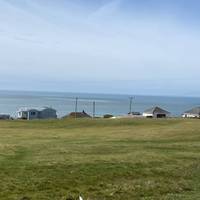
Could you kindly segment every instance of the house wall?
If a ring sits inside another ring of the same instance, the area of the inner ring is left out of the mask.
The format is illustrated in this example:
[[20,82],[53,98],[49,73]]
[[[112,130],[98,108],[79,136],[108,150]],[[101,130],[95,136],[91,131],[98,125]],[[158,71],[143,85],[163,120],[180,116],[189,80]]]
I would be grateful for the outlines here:
[[200,118],[200,115],[196,114],[188,114],[186,113],[181,116],[184,118]]
[[20,119],[34,120],[35,119],[56,119],[57,117],[56,110],[49,108],[47,108],[41,111],[39,111],[35,109],[30,110],[26,111],[21,111],[17,113],[17,118]]
[[[164,113],[157,113],[151,114],[147,113],[143,113],[143,116],[149,118],[147,117],[157,118],[157,115],[161,114],[162,115]],[[166,114],[165,113],[166,117],[170,117],[168,116],[170,115]]]
[[27,119],[27,111],[21,111],[17,113],[17,118],[20,119]]
[[143,113],[143,116],[146,117],[152,117],[153,119],[154,115],[153,114]]
[[158,114],[160,113],[156,114],[156,117],[159,118],[164,118],[168,117],[167,114]]
[[39,115],[37,110],[29,110],[27,113],[27,119],[30,120],[38,119],[38,117]]
[[42,119],[56,119],[57,117],[56,111],[53,109],[45,109],[39,113],[39,118]]

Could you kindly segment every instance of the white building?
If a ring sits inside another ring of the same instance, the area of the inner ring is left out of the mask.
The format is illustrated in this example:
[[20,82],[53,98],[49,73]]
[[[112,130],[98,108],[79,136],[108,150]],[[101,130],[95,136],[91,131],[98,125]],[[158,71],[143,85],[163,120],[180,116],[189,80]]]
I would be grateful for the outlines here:
[[144,111],[143,116],[149,118],[165,118],[170,116],[170,112],[167,111],[161,108],[157,107],[153,107]]
[[47,107],[44,107],[40,108],[21,108],[17,113],[17,118],[20,119],[32,120],[35,119],[56,119],[57,117],[56,110],[52,108]]
[[194,108],[190,110],[185,112],[182,116],[184,118],[200,118],[200,107],[195,107],[197,108]]

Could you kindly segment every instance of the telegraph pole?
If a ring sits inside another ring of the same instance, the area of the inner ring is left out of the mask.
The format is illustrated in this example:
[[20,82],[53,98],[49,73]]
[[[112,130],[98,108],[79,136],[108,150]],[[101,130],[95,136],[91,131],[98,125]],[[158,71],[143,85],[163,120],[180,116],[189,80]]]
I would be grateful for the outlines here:
[[78,104],[78,97],[76,97],[75,102],[75,118],[77,118],[77,114]]
[[129,98],[130,102],[129,109],[130,114],[132,114],[132,107],[133,97],[131,97]]
[[96,102],[94,100],[93,105],[93,118],[95,118],[96,106]]

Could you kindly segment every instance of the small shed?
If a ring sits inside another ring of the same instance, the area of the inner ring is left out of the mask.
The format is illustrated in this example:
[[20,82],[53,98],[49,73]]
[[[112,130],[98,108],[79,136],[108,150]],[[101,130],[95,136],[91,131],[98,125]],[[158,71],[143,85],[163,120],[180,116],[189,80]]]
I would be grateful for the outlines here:
[[57,117],[56,110],[52,108],[48,107],[43,107],[39,108],[22,108],[17,111],[17,118],[20,119],[30,120],[39,119],[56,119]]
[[192,109],[187,111],[182,114],[182,117],[185,118],[200,118],[200,107],[194,107],[196,108],[192,108]]
[[157,107],[153,107],[144,111],[143,116],[149,118],[164,118],[169,117],[170,114],[171,113],[161,108],[156,106]]

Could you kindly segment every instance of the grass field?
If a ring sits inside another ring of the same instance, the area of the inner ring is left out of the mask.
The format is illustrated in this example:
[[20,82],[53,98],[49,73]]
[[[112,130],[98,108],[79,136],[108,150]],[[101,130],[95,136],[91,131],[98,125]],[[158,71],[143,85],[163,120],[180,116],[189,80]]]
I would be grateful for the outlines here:
[[75,199],[80,193],[85,200],[128,200],[141,199],[148,200],[152,199],[165,200],[179,199],[183,200],[188,199],[200,200],[200,120],[194,120],[170,119],[165,120],[141,119],[105,120],[68,120],[46,121],[0,121],[0,200],[62,200]]

